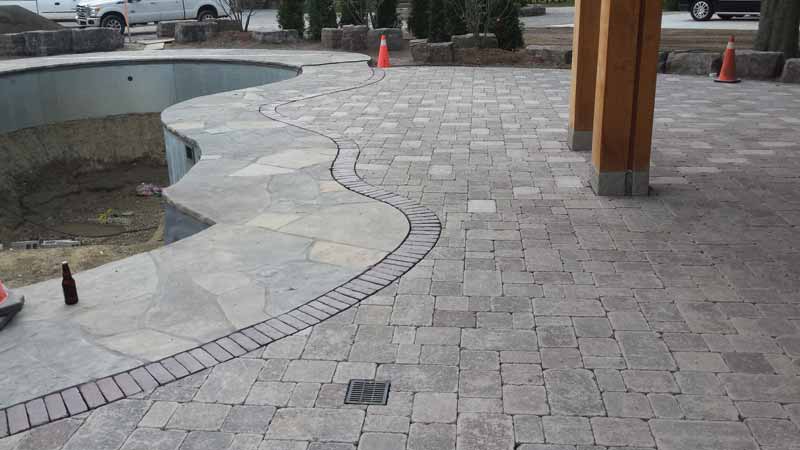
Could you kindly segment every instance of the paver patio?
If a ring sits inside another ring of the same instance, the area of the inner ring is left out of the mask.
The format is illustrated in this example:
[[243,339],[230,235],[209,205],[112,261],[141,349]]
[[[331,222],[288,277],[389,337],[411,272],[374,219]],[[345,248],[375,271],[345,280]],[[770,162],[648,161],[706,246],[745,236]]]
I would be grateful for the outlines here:
[[[651,196],[644,198],[596,198],[587,184],[588,155],[571,152],[565,147],[569,73],[526,68],[391,68],[380,83],[282,106],[278,112],[312,129],[347,135],[361,146],[357,172],[368,183],[411,198],[435,211],[443,223],[442,235],[433,251],[399,281],[356,306],[298,334],[158,389],[0,440],[0,449],[238,449],[377,450],[382,449],[537,450],[639,448],[670,450],[800,449],[800,367],[800,187],[800,87],[752,82],[736,86],[718,86],[703,78],[661,77],[657,102]],[[393,381],[388,405],[363,407],[343,404],[347,379],[373,377]]]

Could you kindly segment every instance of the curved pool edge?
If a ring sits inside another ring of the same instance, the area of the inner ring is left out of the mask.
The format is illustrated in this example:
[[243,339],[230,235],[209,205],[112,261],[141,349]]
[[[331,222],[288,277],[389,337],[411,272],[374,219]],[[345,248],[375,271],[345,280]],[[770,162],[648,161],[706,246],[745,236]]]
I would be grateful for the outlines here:
[[[407,198],[364,182],[354,170],[360,149],[354,141],[338,133],[331,133],[284,117],[277,111],[281,105],[362,87],[382,80],[382,72],[371,71],[369,78],[344,86],[339,82],[329,88],[306,94],[288,91],[284,98],[270,98],[258,108],[258,113],[270,120],[288,127],[314,133],[333,142],[337,150],[330,171],[333,179],[349,191],[390,206],[401,212],[408,223],[408,231],[398,246],[382,259],[356,276],[323,294],[287,312],[153,362],[21,402],[0,410],[0,425],[4,421],[9,435],[83,412],[123,398],[139,396],[161,386],[261,348],[275,341],[302,331],[350,308],[397,280],[422,260],[437,242],[441,232],[441,225],[437,216],[427,208]],[[172,128],[173,132],[188,142],[195,142],[203,152],[202,144],[193,139],[191,134]],[[186,206],[182,211],[210,221],[215,219]],[[170,202],[181,206],[180,195],[171,197]],[[164,125],[169,126],[169,114],[161,114]],[[307,76],[303,75],[277,84],[281,84]]]

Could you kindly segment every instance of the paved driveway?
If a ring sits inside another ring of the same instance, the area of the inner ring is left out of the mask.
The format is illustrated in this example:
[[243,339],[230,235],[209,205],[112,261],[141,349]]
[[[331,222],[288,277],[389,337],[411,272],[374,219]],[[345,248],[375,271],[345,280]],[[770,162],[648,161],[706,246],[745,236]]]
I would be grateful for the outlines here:
[[[691,19],[688,12],[668,12],[664,14],[663,28],[686,29],[720,29],[743,30],[758,30],[758,19],[746,18],[724,21],[718,18],[707,22],[697,22]],[[557,8],[548,8],[548,13],[544,16],[522,18],[523,23],[528,27],[548,27],[571,26],[574,22],[574,7],[559,7]],[[251,20],[250,30],[270,31],[279,29],[277,22],[277,10],[257,10]],[[132,27],[132,33],[138,35],[155,34],[155,25]],[[61,22],[66,26],[75,26],[69,22]]]
[[[277,21],[277,10],[256,10],[250,22],[249,30],[256,31],[273,31],[279,29]],[[131,33],[138,36],[151,35],[155,35],[156,31],[156,25],[152,24],[147,24],[147,25],[131,27]],[[61,26],[72,27],[78,26],[73,22],[60,22]]]
[[[758,18],[739,18],[732,20],[723,20],[715,16],[712,20],[704,22],[694,21],[691,17],[688,12],[665,12],[662,21],[662,28],[667,29],[703,29],[726,30],[758,30]],[[546,16],[528,17],[522,19],[527,27],[550,27],[573,26],[574,22],[574,7],[552,7],[547,9]]]

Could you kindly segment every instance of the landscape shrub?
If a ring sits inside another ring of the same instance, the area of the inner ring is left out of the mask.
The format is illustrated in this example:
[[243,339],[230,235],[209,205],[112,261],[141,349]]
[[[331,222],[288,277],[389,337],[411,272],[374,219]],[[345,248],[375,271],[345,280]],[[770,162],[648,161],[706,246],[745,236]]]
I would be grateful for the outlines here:
[[310,38],[314,40],[321,40],[321,28],[333,28],[337,27],[337,20],[334,2],[333,0],[308,0],[309,30]]
[[304,10],[304,4],[303,0],[281,0],[277,15],[278,23],[281,29],[286,30],[297,30],[302,35],[305,29]]
[[429,23],[428,37],[428,41],[434,43],[443,42],[447,42],[450,40],[450,36],[447,30],[447,15],[444,3],[444,0],[430,0],[429,6],[428,25]]
[[392,28],[397,27],[399,22],[397,14],[397,10],[398,0],[380,0],[376,6],[375,16],[373,23],[374,28]]
[[408,22],[409,31],[418,39],[423,39],[427,38],[429,29],[428,25],[429,7],[429,0],[412,0],[411,5],[411,10]]
[[513,50],[524,46],[523,33],[523,25],[519,18],[520,6],[516,0],[508,0],[508,3],[504,2],[498,2],[494,4],[494,11],[491,12],[494,19],[489,29],[490,32],[495,34],[497,38],[499,48],[507,50]]

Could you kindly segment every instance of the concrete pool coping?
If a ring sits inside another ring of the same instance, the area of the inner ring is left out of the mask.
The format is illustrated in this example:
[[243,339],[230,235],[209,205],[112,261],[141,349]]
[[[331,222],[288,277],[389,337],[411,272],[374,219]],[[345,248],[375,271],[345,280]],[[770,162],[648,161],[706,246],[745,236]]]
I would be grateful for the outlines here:
[[[57,279],[19,289],[30,304],[0,336],[1,370],[11,378],[25,373],[25,379],[11,382],[4,409],[0,409],[0,438],[120,399],[135,396],[299,332],[354,305],[388,285],[415,266],[434,246],[441,229],[437,215],[407,198],[363,182],[354,169],[359,147],[344,135],[317,129],[311,124],[287,119],[277,111],[281,105],[379,82],[383,73],[368,68],[365,55],[339,53],[223,50],[189,50],[41,58],[0,62],[0,76],[29,70],[70,68],[82,64],[113,64],[179,60],[271,64],[298,68],[299,76],[276,83],[200,97],[171,106],[161,113],[166,132],[203,153],[201,161],[178,183],[165,190],[167,203],[191,219],[216,226],[149,254],[138,255],[76,275],[84,309],[77,312],[61,306]],[[121,336],[107,353],[116,357],[112,363],[62,376],[78,360],[90,366],[110,327],[173,317],[162,332],[170,343],[153,337],[157,331],[145,323],[141,335]],[[224,304],[231,297],[269,300],[272,282],[281,287],[272,306],[275,313],[259,318],[249,302]],[[224,326],[204,321],[205,304],[212,304],[228,320]],[[39,357],[29,356],[15,344],[33,338]],[[164,303],[139,309],[137,301],[155,297]],[[150,354],[123,350],[144,345],[155,348]],[[262,148],[266,142],[290,148],[286,151]],[[87,327],[96,331],[89,340],[84,333]],[[267,197],[255,195],[260,185]],[[106,311],[92,310],[101,303]],[[37,379],[36,370],[48,380]]]

